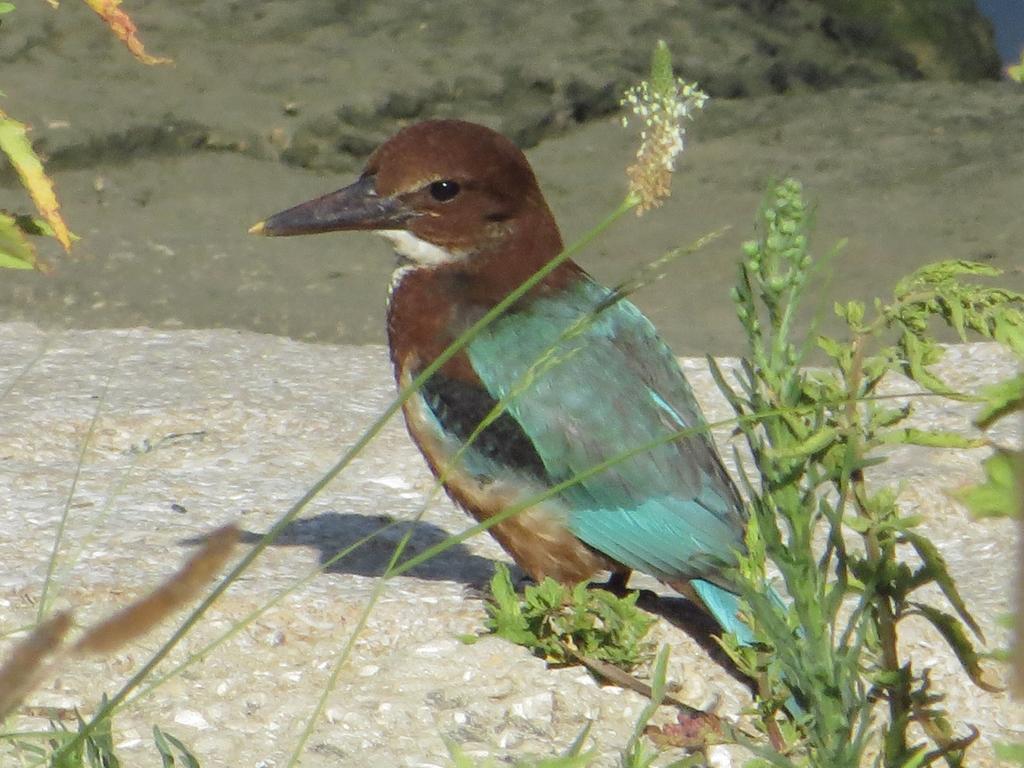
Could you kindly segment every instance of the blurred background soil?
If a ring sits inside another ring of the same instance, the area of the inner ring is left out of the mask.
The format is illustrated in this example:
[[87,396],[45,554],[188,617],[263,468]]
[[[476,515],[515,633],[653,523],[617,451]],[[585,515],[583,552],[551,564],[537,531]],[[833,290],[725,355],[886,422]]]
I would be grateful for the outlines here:
[[[275,211],[348,183],[375,145],[406,123],[443,115],[477,120],[505,132],[526,149],[568,241],[586,230],[622,198],[636,137],[619,124],[622,89],[644,76],[655,40],[669,42],[679,74],[698,81],[714,97],[692,126],[669,204],[641,219],[625,221],[580,259],[601,280],[614,284],[669,249],[726,226],[729,231],[634,297],[680,354],[737,353],[740,340],[728,295],[742,241],[751,237],[756,207],[770,181],[796,175],[816,208],[816,251],[825,254],[839,238],[847,238],[808,310],[830,328],[831,300],[884,295],[898,277],[927,262],[948,258],[978,259],[1008,270],[1007,284],[1024,287],[1020,243],[1024,234],[1024,87],[1000,80],[1001,62],[991,24],[966,0],[670,0],[642,3],[596,0],[568,4],[493,0],[441,3],[320,0],[126,2],[149,52],[174,58],[169,67],[138,64],[84,5],[66,1],[58,9],[25,0],[0,25],[0,108],[33,126],[32,137],[54,176],[69,224],[81,238],[70,259],[41,243],[56,275],[4,272],[0,281],[0,320],[28,319],[45,327],[243,328],[318,342],[382,342],[385,286],[394,261],[385,243],[365,234],[268,241],[246,235],[247,226]],[[0,170],[0,209],[27,211],[28,203],[9,169]]]

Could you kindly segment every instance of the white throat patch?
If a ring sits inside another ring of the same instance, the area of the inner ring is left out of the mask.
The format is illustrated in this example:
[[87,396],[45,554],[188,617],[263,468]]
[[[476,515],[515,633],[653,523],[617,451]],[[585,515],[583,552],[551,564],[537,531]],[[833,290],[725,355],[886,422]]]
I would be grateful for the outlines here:
[[453,252],[417,237],[406,230],[380,230],[376,233],[388,240],[397,254],[410,261],[417,266],[436,266],[464,259],[464,254]]
[[419,270],[459,261],[465,258],[465,254],[450,251],[422,239],[404,230],[379,230],[375,233],[380,235],[390,242],[396,254],[401,257],[401,261],[393,273],[388,287],[387,300],[389,305],[394,292],[405,276],[412,272]]

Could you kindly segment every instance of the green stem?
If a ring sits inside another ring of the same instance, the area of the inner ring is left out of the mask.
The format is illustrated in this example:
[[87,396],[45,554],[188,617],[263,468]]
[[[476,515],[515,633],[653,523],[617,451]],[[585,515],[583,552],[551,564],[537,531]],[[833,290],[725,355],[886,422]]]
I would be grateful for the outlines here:
[[[898,648],[897,622],[890,595],[876,592],[873,599],[882,656],[883,671],[896,679],[896,683],[888,686],[888,701],[890,713],[889,727],[884,739],[885,761],[886,766],[901,766],[907,755],[906,733],[912,707],[909,678],[901,669]],[[861,434],[856,403],[863,376],[863,366],[867,336],[859,333],[852,342],[853,353],[848,378],[846,415],[849,451],[859,464],[862,457]],[[879,573],[885,564],[895,558],[892,545],[881,545],[876,525],[870,525],[864,535],[865,550],[872,572]],[[852,495],[859,514],[873,523],[877,522],[867,502],[868,495],[863,470],[858,467],[849,472]]]
[[54,585],[54,579],[71,507],[88,450],[92,443],[98,421],[104,406],[110,384],[109,375],[97,399],[96,406],[81,445],[75,468],[54,539],[49,559],[39,602],[36,621],[40,624],[48,612],[52,601],[51,592]]

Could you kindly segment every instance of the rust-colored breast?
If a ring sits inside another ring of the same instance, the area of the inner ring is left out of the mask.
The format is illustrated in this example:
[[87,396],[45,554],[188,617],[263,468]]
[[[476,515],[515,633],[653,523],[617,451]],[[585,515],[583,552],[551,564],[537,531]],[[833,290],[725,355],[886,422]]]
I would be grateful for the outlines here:
[[[404,388],[463,332],[561,250],[560,234],[542,199],[515,222],[495,223],[494,240],[463,258],[438,265],[411,267],[395,277],[388,307],[388,339],[398,387]],[[450,497],[481,522],[545,490],[539,479],[510,466],[501,476],[475,477],[457,457],[462,444],[457,435],[445,433],[431,413],[425,399],[417,393],[403,406],[407,428],[435,475],[441,479]],[[537,581],[549,576],[567,584],[583,581],[606,569],[626,573],[627,569],[579,541],[567,528],[565,511],[556,497],[529,508],[490,528],[492,534],[519,565]],[[512,311],[526,311],[532,298],[557,292],[584,273],[571,261],[564,263],[522,299]],[[465,351],[460,351],[440,369],[439,374],[484,389]]]
[[[565,526],[566,515],[557,498],[552,498],[525,509],[491,527],[490,532],[519,566],[538,582],[549,576],[564,584],[573,584],[587,580],[602,571],[628,572],[627,568],[582,543]],[[543,492],[546,488],[534,480],[512,472],[505,476],[478,477],[469,472],[458,456],[461,443],[452,436],[440,434],[423,398],[415,394],[403,407],[408,431],[436,477],[440,478],[448,495],[478,521],[485,521],[507,508],[521,503]],[[408,365],[398,367],[397,381],[400,387],[407,386],[413,379]]]

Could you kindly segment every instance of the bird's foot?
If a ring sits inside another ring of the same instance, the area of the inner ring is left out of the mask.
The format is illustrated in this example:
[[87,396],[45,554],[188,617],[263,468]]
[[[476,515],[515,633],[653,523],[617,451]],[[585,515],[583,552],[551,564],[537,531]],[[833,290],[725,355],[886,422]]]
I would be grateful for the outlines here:
[[591,583],[592,588],[605,590],[621,598],[636,590],[631,590],[628,585],[631,575],[631,571],[612,571],[607,581],[603,583]]

